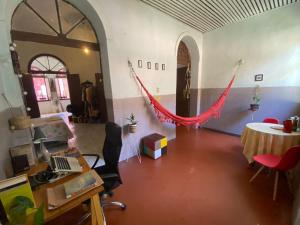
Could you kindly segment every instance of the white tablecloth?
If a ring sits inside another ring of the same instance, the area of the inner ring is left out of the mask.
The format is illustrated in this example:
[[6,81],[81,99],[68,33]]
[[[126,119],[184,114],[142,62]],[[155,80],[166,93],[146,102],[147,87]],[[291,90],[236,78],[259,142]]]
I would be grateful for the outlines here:
[[247,159],[249,163],[253,161],[252,157],[256,155],[261,154],[271,153],[277,155],[281,155],[285,153],[290,147],[300,144],[300,132],[284,133],[282,130],[283,126],[274,124],[266,123],[248,123],[245,128],[241,137],[241,140],[244,145],[243,153]]

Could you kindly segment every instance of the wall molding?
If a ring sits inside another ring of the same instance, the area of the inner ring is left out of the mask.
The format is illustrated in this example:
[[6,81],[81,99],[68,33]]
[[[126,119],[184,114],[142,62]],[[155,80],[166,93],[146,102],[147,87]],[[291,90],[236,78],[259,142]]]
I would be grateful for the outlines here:
[[88,42],[72,39],[67,38],[63,36],[56,36],[41,34],[28,32],[12,30],[11,32],[11,36],[13,40],[22,41],[27,41],[39,43],[57,45],[67,47],[78,48],[82,48],[86,47],[92,50],[96,51],[100,51],[99,45],[96,43]]

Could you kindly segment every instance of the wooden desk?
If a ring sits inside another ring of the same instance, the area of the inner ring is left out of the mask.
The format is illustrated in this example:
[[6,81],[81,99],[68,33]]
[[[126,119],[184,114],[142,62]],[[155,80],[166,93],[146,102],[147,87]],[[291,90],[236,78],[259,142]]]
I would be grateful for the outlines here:
[[[79,196],[75,199],[62,206],[52,210],[48,210],[47,197],[46,191],[48,187],[53,187],[57,185],[65,182],[81,174],[72,174],[57,181],[53,183],[50,183],[39,186],[33,193],[36,204],[37,207],[41,206],[44,202],[44,218],[45,222],[47,222],[62,215],[68,211],[78,206],[84,201],[91,199],[91,213],[92,225],[103,225],[104,223],[101,206],[100,205],[99,192],[103,191],[103,186],[96,187],[82,195]],[[38,165],[30,169],[27,173],[28,175],[32,175],[38,172],[42,171],[46,169],[48,165],[47,163],[39,163]],[[78,159],[83,168],[83,172],[91,170],[89,166],[83,157],[81,157]]]

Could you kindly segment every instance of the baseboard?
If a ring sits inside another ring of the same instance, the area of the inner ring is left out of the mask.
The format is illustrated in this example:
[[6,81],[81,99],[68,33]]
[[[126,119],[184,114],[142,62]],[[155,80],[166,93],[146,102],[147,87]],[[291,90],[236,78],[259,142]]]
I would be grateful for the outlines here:
[[215,129],[205,127],[201,127],[201,129],[205,129],[216,132],[225,134],[237,137],[241,137],[241,135],[228,132]]

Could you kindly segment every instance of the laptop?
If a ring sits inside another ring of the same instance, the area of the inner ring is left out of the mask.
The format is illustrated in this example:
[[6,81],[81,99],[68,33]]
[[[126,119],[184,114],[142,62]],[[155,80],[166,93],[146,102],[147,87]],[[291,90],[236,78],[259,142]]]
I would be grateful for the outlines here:
[[82,167],[79,162],[77,158],[71,157],[53,156],[51,156],[50,161],[50,165],[54,173],[55,172],[82,172]]

